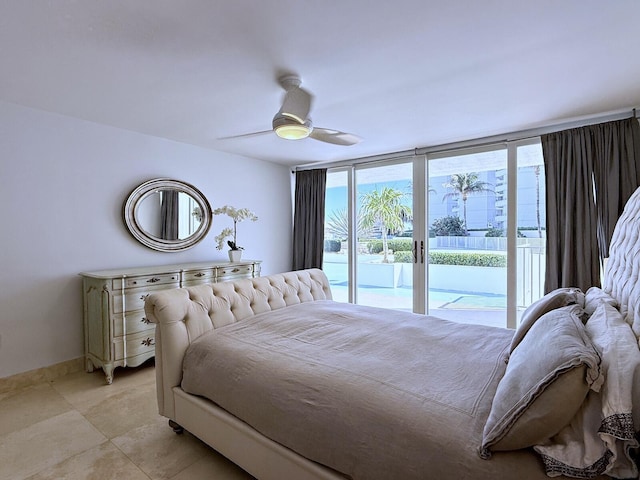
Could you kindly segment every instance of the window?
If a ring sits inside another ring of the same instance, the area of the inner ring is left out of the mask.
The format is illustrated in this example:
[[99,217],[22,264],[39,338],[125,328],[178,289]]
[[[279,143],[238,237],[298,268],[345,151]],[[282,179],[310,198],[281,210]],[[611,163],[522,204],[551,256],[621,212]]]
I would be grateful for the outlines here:
[[[515,327],[521,311],[542,295],[545,259],[545,220],[544,167],[540,142],[536,140],[487,147],[365,164],[327,171],[324,269],[331,283],[334,300],[423,312],[456,321]],[[393,211],[398,218],[389,224],[380,219],[365,221],[365,215],[373,202],[378,208]],[[382,192],[394,199],[391,206],[380,206]]]
[[345,170],[327,171],[325,210],[325,221],[323,263],[322,267],[329,280],[334,300],[344,302],[350,301],[349,288],[349,253],[348,243],[350,236],[349,201],[349,172]]
[[427,221],[429,231],[428,252],[427,313],[458,322],[487,324],[506,327],[507,311],[507,218],[505,214],[507,185],[507,149],[503,146],[488,150],[474,150],[470,152],[428,156],[427,165],[428,176]]

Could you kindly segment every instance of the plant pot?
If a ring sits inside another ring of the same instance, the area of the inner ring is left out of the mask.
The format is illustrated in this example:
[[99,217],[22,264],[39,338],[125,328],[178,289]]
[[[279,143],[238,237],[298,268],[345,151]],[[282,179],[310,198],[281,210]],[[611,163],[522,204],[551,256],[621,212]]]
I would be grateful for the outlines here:
[[228,253],[230,262],[238,262],[241,260],[242,254],[242,250],[229,250]]

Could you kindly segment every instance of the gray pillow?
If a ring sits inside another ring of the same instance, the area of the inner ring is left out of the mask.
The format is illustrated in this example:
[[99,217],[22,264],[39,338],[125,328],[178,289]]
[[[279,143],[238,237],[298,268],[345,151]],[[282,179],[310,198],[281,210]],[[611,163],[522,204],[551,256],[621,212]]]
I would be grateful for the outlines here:
[[521,449],[541,443],[554,435],[570,422],[584,400],[592,383],[599,378],[600,356],[588,336],[581,320],[582,308],[577,304],[549,311],[535,322],[525,337],[512,353],[504,376],[499,383],[493,400],[491,410],[484,428],[481,454],[482,458],[489,458],[492,451]]
[[546,313],[555,309],[569,305],[576,304],[583,307],[585,302],[585,296],[579,288],[571,287],[564,287],[552,291],[533,303],[524,311],[511,343],[510,352],[512,352],[521,341],[534,323]]

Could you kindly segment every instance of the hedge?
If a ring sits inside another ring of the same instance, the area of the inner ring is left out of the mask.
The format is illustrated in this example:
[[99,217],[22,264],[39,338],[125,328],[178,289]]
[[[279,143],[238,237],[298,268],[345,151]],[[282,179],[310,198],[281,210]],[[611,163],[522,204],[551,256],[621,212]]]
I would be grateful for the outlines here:
[[[429,255],[429,263],[433,265],[460,265],[474,267],[507,267],[507,256],[500,253],[463,253],[441,252],[431,252]],[[393,252],[393,263],[413,263],[413,252]]]
[[[413,240],[409,238],[395,238],[387,240],[388,248],[394,252],[407,251],[411,252],[413,244]],[[383,244],[382,240],[372,240],[367,243],[367,248],[369,253],[374,254],[381,253],[383,250]]]
[[[480,253],[470,253],[438,252],[429,252],[429,264],[454,265],[470,266],[493,267],[507,267],[507,259],[506,254]],[[394,263],[413,263],[413,256],[411,251],[401,251],[399,252],[394,252]]]
[[413,253],[410,251],[397,251],[399,252],[394,252],[393,257],[394,255],[394,263],[413,263]]
[[507,258],[506,254],[492,253],[466,253],[444,252],[429,252],[429,263],[432,264],[455,265],[472,266],[493,267],[507,267]]

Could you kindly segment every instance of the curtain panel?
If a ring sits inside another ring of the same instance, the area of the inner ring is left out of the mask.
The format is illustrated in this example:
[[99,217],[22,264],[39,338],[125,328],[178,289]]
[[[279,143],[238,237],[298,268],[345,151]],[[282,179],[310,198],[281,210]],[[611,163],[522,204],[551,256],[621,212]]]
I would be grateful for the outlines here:
[[293,238],[293,270],[322,267],[324,246],[324,226],[326,185],[327,169],[315,169],[311,170],[304,170],[296,172]]
[[545,293],[560,287],[579,287],[584,291],[592,286],[600,286],[600,261],[608,256],[609,243],[616,222],[627,200],[640,184],[640,126],[635,118],[588,126],[542,135],[542,146],[545,165],[547,216],[547,256],[545,280]]
[[607,258],[609,254],[609,246],[615,225],[627,201],[640,184],[640,125],[635,117],[624,120],[594,125],[590,128],[595,141],[594,185],[598,217],[598,237],[600,257]]

